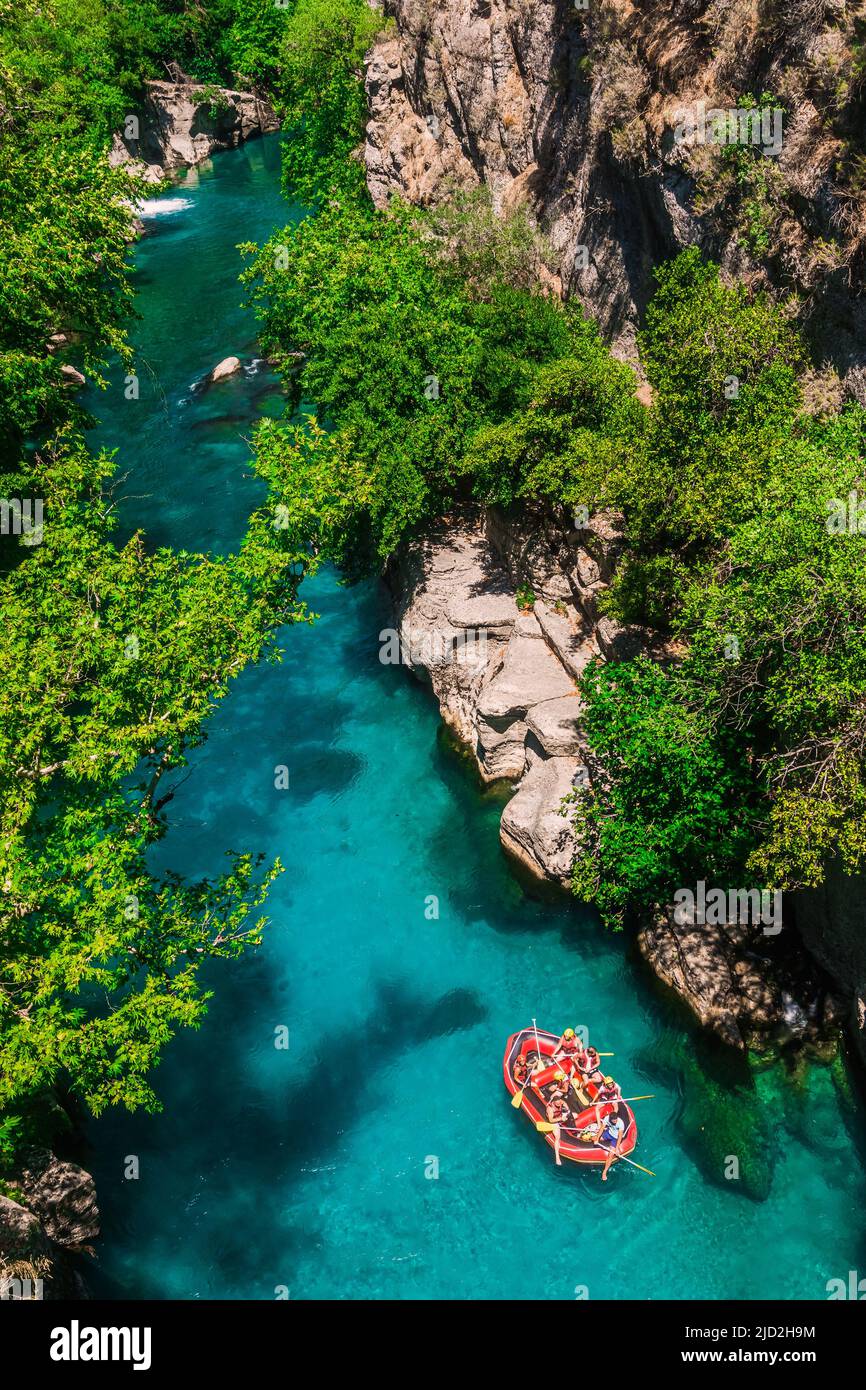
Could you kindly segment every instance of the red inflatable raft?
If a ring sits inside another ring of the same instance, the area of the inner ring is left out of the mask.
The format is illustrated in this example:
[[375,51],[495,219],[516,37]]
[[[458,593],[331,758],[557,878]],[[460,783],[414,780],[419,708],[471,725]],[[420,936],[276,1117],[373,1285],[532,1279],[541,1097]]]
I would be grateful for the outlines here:
[[[534,1077],[524,1091],[521,1108],[533,1123],[547,1120],[546,1105],[555,1087],[552,1074],[560,1067],[568,1074],[574,1065],[570,1062],[553,1064],[553,1055],[559,1036],[540,1030],[536,1030],[530,1027],[514,1034],[508,1040],[504,1054],[503,1071],[506,1088],[512,1096],[521,1089],[514,1077],[514,1065],[519,1054],[524,1052],[531,1073],[539,1056],[551,1060]],[[572,1100],[569,1118],[561,1132],[560,1157],[582,1164],[603,1164],[608,1151],[591,1140],[580,1140],[579,1133],[582,1128],[596,1127],[596,1108],[594,1104],[584,1109],[571,1086]],[[627,1121],[621,1152],[627,1155],[634,1150],[637,1139],[637,1128],[634,1114],[625,1102],[620,1102],[621,1112]],[[591,1083],[581,1083],[581,1090],[593,1100],[597,1088]],[[611,1103],[599,1107],[602,1118],[613,1109]],[[551,1132],[542,1136],[552,1148],[555,1139]]]

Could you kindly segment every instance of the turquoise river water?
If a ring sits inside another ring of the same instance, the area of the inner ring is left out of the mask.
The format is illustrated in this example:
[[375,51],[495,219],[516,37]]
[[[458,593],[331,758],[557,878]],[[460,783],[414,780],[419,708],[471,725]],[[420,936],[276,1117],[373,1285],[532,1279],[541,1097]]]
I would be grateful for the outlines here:
[[[501,855],[496,833],[501,802],[479,792],[462,761],[442,743],[434,701],[402,671],[380,665],[378,633],[389,619],[377,587],[343,588],[327,573],[307,586],[318,621],[283,633],[284,664],[247,671],[219,710],[175,800],[160,862],[192,876],[220,870],[225,848],[262,850],[288,866],[272,892],[267,940],[256,954],[208,972],[216,994],[204,1028],[174,1041],[155,1077],[165,1110],[157,1117],[110,1114],[88,1128],[104,1223],[96,1270],[87,1276],[96,1293],[114,1298],[555,1298],[826,1298],[826,1280],[866,1266],[861,1115],[844,1097],[844,1074],[825,1066],[739,1078],[764,1125],[760,1192],[724,1178],[720,1157],[704,1144],[720,1089],[705,1091],[685,1021],[648,980],[623,943],[570,903],[543,904],[524,894]],[[255,358],[255,325],[237,284],[239,240],[261,240],[294,214],[279,195],[277,136],[224,155],[147,209],[148,234],[136,247],[139,322],[133,328],[141,399],[126,401],[121,380],[93,403],[126,479],[123,524],[144,527],[152,541],[194,549],[232,545],[257,494],[246,443],[255,415],[283,407],[272,376],[261,366],[193,398],[189,386],[229,353]],[[639,1157],[657,1176],[619,1166],[604,1187],[597,1173],[554,1168],[551,1151],[509,1106],[500,1075],[505,1038],[535,1015],[544,1028],[586,1024],[629,1094],[655,1093],[639,1110]],[[289,790],[273,787],[278,763],[290,769]],[[141,1162],[137,1181],[123,1175],[130,1154]],[[279,1028],[289,1029],[289,1049],[274,1046]],[[438,920],[426,911],[431,894],[439,900]]]

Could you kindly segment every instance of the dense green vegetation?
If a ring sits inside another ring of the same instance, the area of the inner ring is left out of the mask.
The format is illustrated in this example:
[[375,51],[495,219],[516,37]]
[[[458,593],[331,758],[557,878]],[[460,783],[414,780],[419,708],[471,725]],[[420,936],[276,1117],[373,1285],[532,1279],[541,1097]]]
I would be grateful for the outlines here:
[[[854,405],[822,421],[804,414],[797,385],[798,346],[777,309],[736,289],[722,289],[714,269],[689,252],[658,273],[659,286],[640,345],[656,398],[635,441],[626,449],[608,495],[626,517],[628,547],[609,605],[618,618],[650,622],[678,638],[685,656],[663,669],[639,662],[594,673],[588,682],[590,731],[605,774],[577,810],[583,845],[575,884],[619,919],[629,905],[659,903],[671,885],[709,876],[734,885],[789,887],[820,882],[827,864],[837,859],[851,872],[862,865],[866,842],[863,818],[866,568],[859,531],[834,531],[828,521],[862,482],[866,413]],[[739,391],[728,399],[723,384],[735,376]]]
[[239,29],[266,45],[274,16],[266,4],[195,6],[125,0],[25,0],[0,7],[0,495],[42,507],[42,531],[15,535],[14,512],[4,506],[0,556],[0,1159],[52,1124],[51,1086],[58,1081],[98,1110],[109,1104],[156,1106],[149,1075],[176,1029],[200,1022],[208,996],[198,979],[206,960],[235,955],[259,936],[263,895],[279,864],[262,865],[242,846],[218,879],[194,883],[150,872],[148,852],[164,833],[174,774],[205,734],[207,716],[243,667],[266,653],[277,625],[303,616],[296,585],[306,559],[292,551],[290,534],[274,526],[273,496],[252,518],[239,553],[223,558],[151,549],[142,535],[123,541],[114,533],[113,459],[87,451],[84,416],[60,369],[69,361],[99,384],[111,354],[123,355],[131,292],[126,266],[133,181],[103,158],[112,130],[135,105],[143,78],[177,56],[200,76],[223,75]]
[[[258,256],[248,277],[264,314],[263,345],[277,356],[287,348],[305,355],[295,386],[300,397],[316,401],[321,418],[339,426],[329,433],[263,423],[256,442],[272,476],[280,475],[293,518],[313,523],[301,538],[326,552],[353,576],[377,568],[405,536],[470,490],[460,475],[467,441],[482,420],[500,420],[527,406],[541,364],[599,350],[595,330],[576,312],[496,280],[485,287],[486,295],[470,295],[461,280],[434,261],[411,210],[396,207],[384,216],[348,198],[278,235]],[[311,490],[319,500],[310,508]]]
[[[581,315],[533,292],[526,270],[539,250],[521,219],[498,224],[482,201],[423,214],[397,206],[374,212],[356,172],[353,149],[363,136],[356,54],[369,35],[369,16],[347,0],[298,0],[288,19],[286,42],[294,55],[286,95],[294,123],[288,176],[305,179],[316,166],[325,171],[318,214],[261,251],[248,276],[272,351],[304,355],[293,371],[297,392],[319,404],[320,419],[301,431],[264,423],[257,444],[266,471],[285,486],[299,546],[332,556],[350,576],[376,569],[398,544],[452,507],[470,501],[547,509],[555,526],[577,505],[621,514],[626,548],[605,604],[610,617],[651,627],[670,640],[676,659],[609,664],[589,672],[583,684],[595,775],[592,789],[574,802],[580,846],[574,884],[613,923],[667,901],[674,886],[703,877],[721,885],[782,887],[819,882],[831,860],[856,870],[866,855],[862,759],[866,722],[865,579],[860,531],[827,529],[828,513],[862,483],[865,412],[855,407],[819,420],[806,413],[798,384],[807,356],[783,312],[758,294],[722,284],[716,267],[691,250],[660,270],[639,345],[653,395],[649,409],[637,404],[632,371],[613,360]],[[312,106],[321,112],[314,123],[299,117]]]

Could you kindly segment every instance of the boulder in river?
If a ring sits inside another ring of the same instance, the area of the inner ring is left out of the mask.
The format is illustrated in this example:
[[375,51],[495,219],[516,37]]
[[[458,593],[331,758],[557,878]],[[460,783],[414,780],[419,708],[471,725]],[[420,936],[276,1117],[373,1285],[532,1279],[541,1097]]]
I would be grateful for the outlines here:
[[231,376],[241,370],[241,362],[239,358],[235,356],[229,356],[216,365],[209,375],[209,381],[215,383]]

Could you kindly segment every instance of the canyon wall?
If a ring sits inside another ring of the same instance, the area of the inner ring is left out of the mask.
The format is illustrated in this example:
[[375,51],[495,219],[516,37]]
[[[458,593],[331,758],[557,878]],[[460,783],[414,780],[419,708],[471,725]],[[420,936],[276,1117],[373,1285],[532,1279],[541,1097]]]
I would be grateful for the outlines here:
[[[839,0],[669,0],[385,0],[394,26],[370,53],[366,78],[369,112],[365,153],[369,190],[380,207],[394,193],[421,205],[435,203],[455,185],[489,184],[499,209],[526,202],[548,236],[550,276],[565,294],[579,298],[619,355],[635,361],[635,329],[651,290],[651,268],[686,245],[699,244],[732,277],[784,296],[811,342],[817,365],[815,392],[866,399],[866,318],[862,294],[866,224],[863,81],[858,24],[862,7]],[[766,94],[781,116],[779,151],[763,158],[762,149],[734,152],[683,128],[683,117],[705,109],[736,110]]]
[[[567,797],[581,797],[600,772],[584,733],[578,679],[591,660],[625,659],[643,650],[660,659],[671,655],[651,631],[617,624],[600,612],[599,601],[613,574],[621,541],[616,517],[598,516],[575,528],[567,514],[528,509],[510,513],[494,508],[444,524],[404,551],[387,574],[394,598],[400,659],[419,679],[430,684],[445,723],[472,754],[482,781],[507,783],[513,791],[502,812],[499,835],[504,851],[538,882],[568,890],[576,843]],[[821,1043],[840,1026],[849,1010],[852,983],[816,950],[816,965],[801,950],[787,902],[778,933],[731,919],[719,925],[678,922],[670,909],[641,927],[637,945],[648,967],[703,1026],[732,1047],[764,1049],[793,1041]]]

